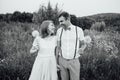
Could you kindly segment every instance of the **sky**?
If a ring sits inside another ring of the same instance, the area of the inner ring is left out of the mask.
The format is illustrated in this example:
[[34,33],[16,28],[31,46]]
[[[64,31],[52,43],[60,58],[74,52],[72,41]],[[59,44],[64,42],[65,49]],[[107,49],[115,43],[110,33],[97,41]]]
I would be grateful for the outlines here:
[[78,17],[86,16],[91,15],[102,13],[120,13],[120,0],[5,0],[0,0],[0,14],[13,13],[15,11],[25,12],[29,12],[34,13],[32,12],[37,12],[40,7],[40,5],[45,5],[45,7],[48,3],[50,1],[50,2],[53,7],[58,3],[58,8],[62,9],[61,10],[69,12],[71,14],[73,14],[77,16]]

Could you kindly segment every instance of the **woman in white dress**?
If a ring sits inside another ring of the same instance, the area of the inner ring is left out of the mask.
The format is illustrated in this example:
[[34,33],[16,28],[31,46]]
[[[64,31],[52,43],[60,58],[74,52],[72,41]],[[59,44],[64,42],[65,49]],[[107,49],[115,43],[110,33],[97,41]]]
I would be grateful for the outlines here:
[[38,36],[34,39],[32,47],[30,50],[30,53],[34,53],[34,52],[38,51],[38,53],[34,63],[33,66],[30,76],[29,80],[57,80],[57,69],[55,56],[54,49],[55,51],[56,42],[56,38],[53,34],[55,29],[55,27],[52,21],[48,20],[44,21],[42,22],[44,23],[42,23],[40,28],[41,36]]

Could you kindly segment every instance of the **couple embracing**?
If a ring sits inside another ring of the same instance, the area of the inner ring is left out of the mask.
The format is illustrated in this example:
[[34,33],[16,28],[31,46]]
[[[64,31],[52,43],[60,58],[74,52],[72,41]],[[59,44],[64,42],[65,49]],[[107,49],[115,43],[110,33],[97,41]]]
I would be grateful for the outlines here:
[[[56,34],[54,34],[55,32],[55,28],[54,24],[51,20],[47,20],[43,21],[40,27],[40,30],[36,36],[35,32],[33,32],[33,34],[35,38],[33,42],[32,47],[30,50],[30,53],[34,53],[38,51],[38,53],[34,63],[33,66],[29,79],[30,80],[58,80],[57,75],[57,68],[59,68],[61,77],[62,80],[80,80],[80,65],[79,58],[80,56],[83,52],[86,46],[84,42],[84,35],[83,30],[79,27],[76,26],[72,24],[70,20],[70,16],[69,13],[65,12],[62,12],[59,16],[59,23],[61,27],[58,29]],[[40,31],[40,35],[39,33]]]

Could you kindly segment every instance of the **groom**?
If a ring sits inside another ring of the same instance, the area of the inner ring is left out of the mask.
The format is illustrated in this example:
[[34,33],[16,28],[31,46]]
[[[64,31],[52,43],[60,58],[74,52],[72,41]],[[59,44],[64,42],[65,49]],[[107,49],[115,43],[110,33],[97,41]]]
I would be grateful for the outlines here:
[[57,34],[57,45],[60,52],[59,53],[59,62],[61,77],[62,80],[80,80],[80,65],[79,58],[80,56],[83,52],[86,46],[84,42],[84,35],[83,30],[79,27],[76,26],[72,24],[70,20],[70,16],[69,13],[65,12],[62,12],[59,16],[59,22],[61,27],[62,25],[62,27],[58,29]]

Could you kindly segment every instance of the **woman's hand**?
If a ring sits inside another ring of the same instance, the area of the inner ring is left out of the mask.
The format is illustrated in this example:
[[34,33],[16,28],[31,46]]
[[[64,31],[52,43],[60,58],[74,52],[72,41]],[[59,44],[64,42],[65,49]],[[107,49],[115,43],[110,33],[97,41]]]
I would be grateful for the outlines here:
[[57,71],[60,71],[60,67],[57,63]]
[[78,52],[81,56],[84,52],[84,49],[80,48],[79,47]]
[[35,53],[38,49],[38,48],[33,46],[30,50],[30,54]]

